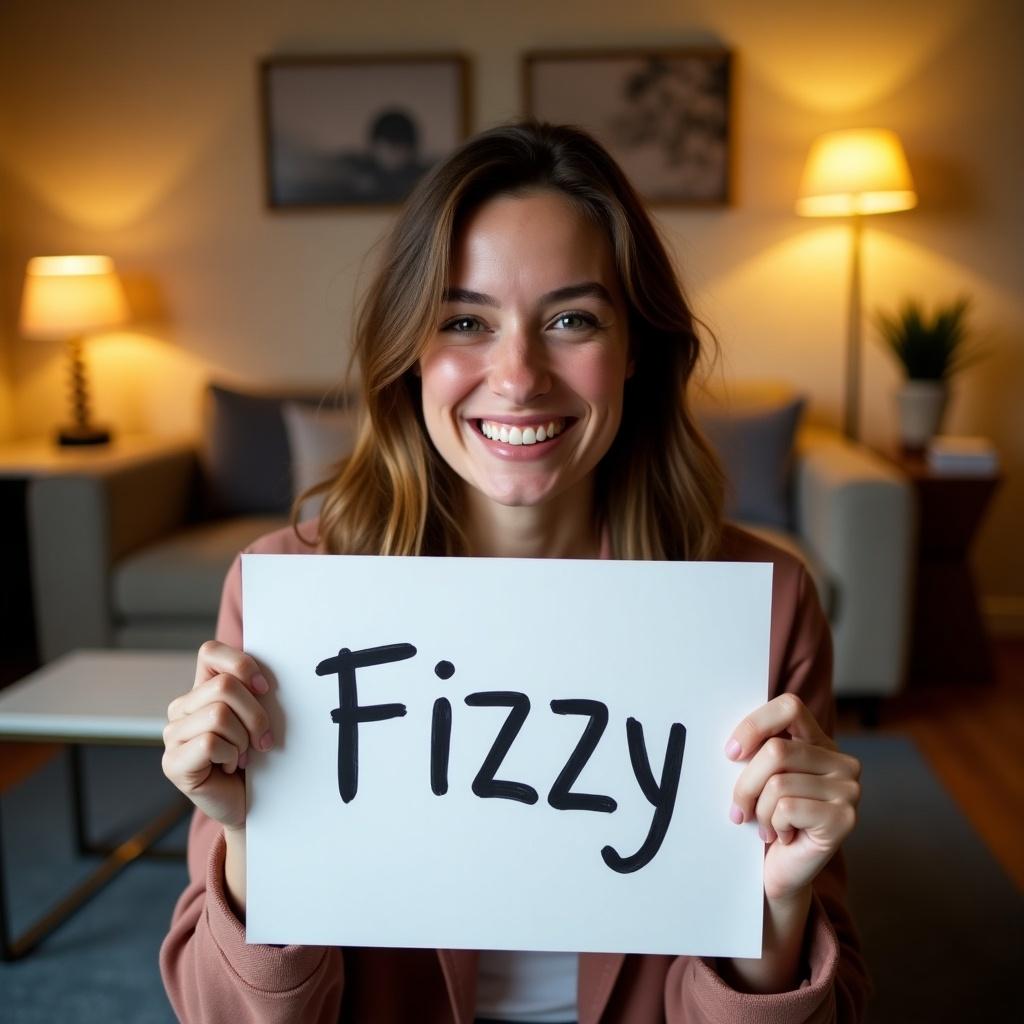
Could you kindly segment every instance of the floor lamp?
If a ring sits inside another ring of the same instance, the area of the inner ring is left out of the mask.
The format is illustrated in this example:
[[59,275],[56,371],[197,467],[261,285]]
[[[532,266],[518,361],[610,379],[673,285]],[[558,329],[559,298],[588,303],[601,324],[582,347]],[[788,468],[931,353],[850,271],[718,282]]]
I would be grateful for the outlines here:
[[127,319],[128,309],[124,291],[110,258],[105,256],[51,256],[31,258],[27,266],[20,316],[20,331],[24,337],[42,340],[64,340],[68,345],[73,423],[60,429],[57,442],[62,446],[106,444],[110,439],[109,431],[95,426],[90,420],[88,390],[82,347],[84,334],[120,325]]
[[902,145],[894,132],[881,129],[836,130],[822,135],[812,144],[805,166],[796,206],[798,215],[815,217],[849,217],[851,224],[852,245],[846,357],[846,376],[844,432],[850,439],[859,440],[861,364],[861,241],[863,216],[912,209],[918,202]]

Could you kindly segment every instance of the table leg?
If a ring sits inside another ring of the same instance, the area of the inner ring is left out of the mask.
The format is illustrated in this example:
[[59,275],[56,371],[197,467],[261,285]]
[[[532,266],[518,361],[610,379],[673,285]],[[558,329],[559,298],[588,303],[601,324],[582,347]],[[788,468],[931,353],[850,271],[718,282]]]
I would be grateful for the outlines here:
[[68,745],[68,759],[72,820],[76,852],[81,855],[98,852],[90,847],[88,836],[86,798],[84,777],[83,754],[81,745],[74,743]]
[[10,933],[7,906],[6,889],[6,874],[3,861],[3,851],[2,806],[0,806],[0,960],[5,961],[13,958],[9,955],[10,947],[8,937]]
[[[69,743],[68,748],[68,757],[69,778],[75,847],[79,856],[96,855],[106,857],[113,853],[120,844],[105,842],[96,842],[90,838],[88,820],[88,788],[85,769],[86,759],[82,744]],[[160,860],[182,860],[186,855],[186,851],[181,848],[160,850],[147,850],[147,859]]]

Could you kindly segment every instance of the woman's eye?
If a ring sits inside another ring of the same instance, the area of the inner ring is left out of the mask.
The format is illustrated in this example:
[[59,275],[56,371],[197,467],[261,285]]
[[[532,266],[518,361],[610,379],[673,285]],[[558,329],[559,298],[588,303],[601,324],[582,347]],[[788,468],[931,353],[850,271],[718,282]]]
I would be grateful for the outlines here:
[[597,326],[597,320],[590,314],[582,312],[566,312],[557,316],[553,322],[554,325],[563,325],[561,329],[575,330],[586,328],[592,328]]
[[456,333],[471,333],[474,329],[474,325],[479,325],[480,321],[476,318],[471,316],[462,316],[450,321],[442,327],[442,331],[450,331]]

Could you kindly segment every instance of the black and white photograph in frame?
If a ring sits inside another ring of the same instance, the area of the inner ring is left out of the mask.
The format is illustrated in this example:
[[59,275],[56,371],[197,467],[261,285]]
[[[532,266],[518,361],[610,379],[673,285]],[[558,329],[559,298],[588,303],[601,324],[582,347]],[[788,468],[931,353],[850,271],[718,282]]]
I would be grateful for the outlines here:
[[731,192],[730,115],[731,53],[720,49],[678,49],[674,50],[537,51],[523,55],[522,78],[525,113],[547,122],[575,124],[589,131],[605,145],[646,200],[663,204],[696,205],[728,204]]
[[384,205],[400,204],[424,174],[467,138],[469,127],[468,65],[461,55],[420,55],[284,57],[268,58],[260,64],[267,204],[273,208]]

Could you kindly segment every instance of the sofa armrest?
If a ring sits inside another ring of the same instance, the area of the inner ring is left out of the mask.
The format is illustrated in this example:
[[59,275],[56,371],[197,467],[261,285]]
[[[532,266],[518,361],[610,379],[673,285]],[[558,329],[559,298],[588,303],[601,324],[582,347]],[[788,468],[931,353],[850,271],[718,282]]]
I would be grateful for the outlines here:
[[26,499],[38,648],[44,662],[78,647],[112,646],[111,567],[120,557],[184,526],[193,505],[198,468],[197,454],[190,446],[168,445],[163,450],[93,469],[39,477],[31,481]]
[[879,456],[827,429],[807,428],[799,434],[795,470],[795,527],[807,549],[826,568],[834,588],[833,631],[835,654],[835,689],[839,696],[881,696],[896,693],[902,684],[909,631],[914,522],[913,494],[910,485],[898,469]]

